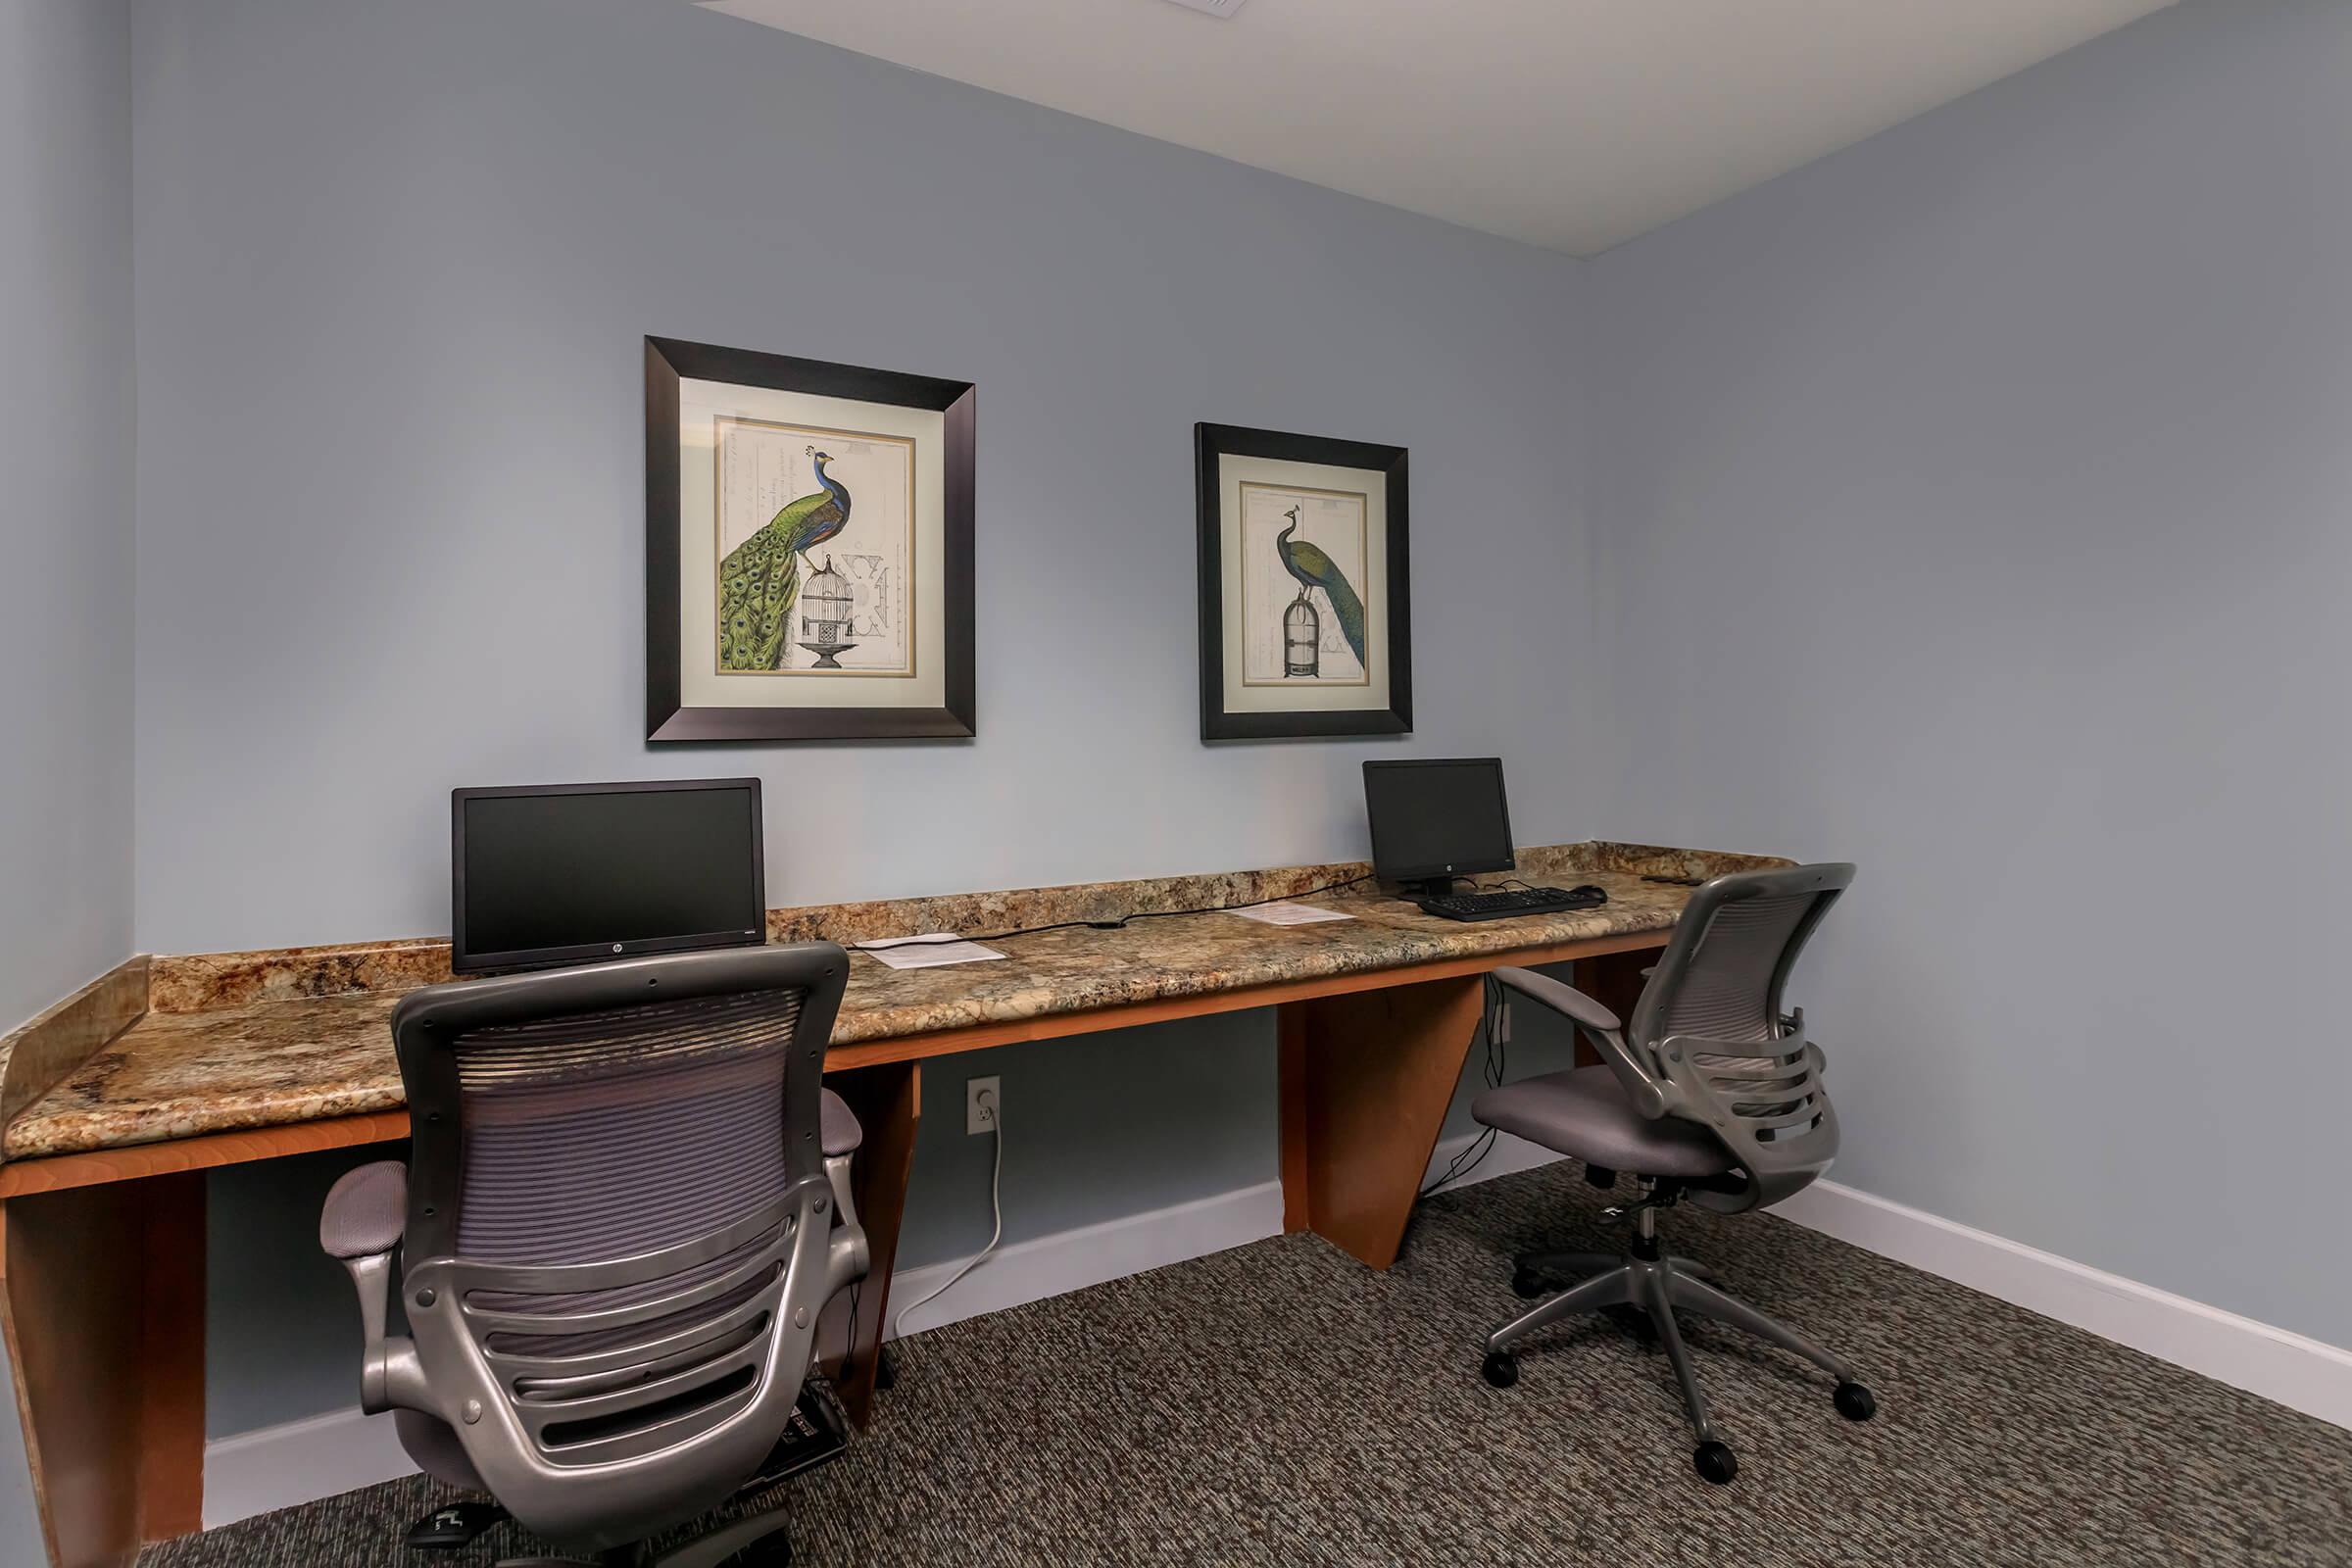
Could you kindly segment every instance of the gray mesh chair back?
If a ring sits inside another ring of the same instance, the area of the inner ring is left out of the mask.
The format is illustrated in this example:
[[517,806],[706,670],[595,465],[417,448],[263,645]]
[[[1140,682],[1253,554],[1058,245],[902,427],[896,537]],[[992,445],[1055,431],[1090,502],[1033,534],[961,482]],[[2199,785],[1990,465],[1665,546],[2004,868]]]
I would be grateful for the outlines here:
[[411,995],[396,1010],[393,1031],[415,1129],[402,1284],[415,1359],[392,1402],[440,1414],[489,1490],[523,1523],[549,1539],[600,1548],[629,1544],[724,1501],[769,1452],[795,1406],[822,1304],[862,1261],[830,1245],[829,1187],[819,1138],[821,1065],[849,965],[839,947],[816,944],[686,955],[435,987]]
[[1821,1084],[1822,1054],[1804,1037],[1802,1012],[1782,1013],[1783,989],[1795,960],[1824,915],[1852,880],[1856,868],[1847,862],[1721,876],[1696,889],[1632,1014],[1626,1040],[1640,1061],[1671,1090],[1664,1099],[1670,1113],[1705,1124],[1728,1147],[1747,1178],[1743,1192],[1692,1192],[1693,1202],[1735,1211],[1777,1201],[1813,1181],[1833,1160],[1839,1143],[1836,1113]]

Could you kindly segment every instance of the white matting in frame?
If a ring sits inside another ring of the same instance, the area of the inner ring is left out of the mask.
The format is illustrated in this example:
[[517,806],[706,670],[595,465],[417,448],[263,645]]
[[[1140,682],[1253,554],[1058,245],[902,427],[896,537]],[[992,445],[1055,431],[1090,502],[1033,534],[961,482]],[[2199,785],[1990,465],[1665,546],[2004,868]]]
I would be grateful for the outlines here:
[[[680,696],[689,707],[939,708],[945,703],[945,644],[944,416],[936,411],[681,376],[679,383]],[[815,455],[826,454],[825,473],[854,497],[846,525],[803,556],[798,590],[803,597],[825,563],[848,584],[855,647],[833,656],[840,668],[814,668],[822,657],[800,646],[805,603],[793,604],[780,668],[721,668],[718,575],[723,555],[743,545],[785,505],[821,487]]]
[[[1239,713],[1389,710],[1387,476],[1379,471],[1225,453],[1218,455],[1223,616],[1222,696],[1224,711]],[[1303,592],[1318,620],[1316,673],[1286,676],[1284,612]],[[1298,571],[1320,578],[1326,562],[1339,585],[1301,582]],[[1363,655],[1356,657],[1346,622],[1352,617],[1360,628]],[[1324,556],[1325,563],[1301,562],[1303,543]],[[1287,564],[1280,548],[1287,527],[1292,551]],[[1359,609],[1351,617],[1344,601],[1351,593]]]

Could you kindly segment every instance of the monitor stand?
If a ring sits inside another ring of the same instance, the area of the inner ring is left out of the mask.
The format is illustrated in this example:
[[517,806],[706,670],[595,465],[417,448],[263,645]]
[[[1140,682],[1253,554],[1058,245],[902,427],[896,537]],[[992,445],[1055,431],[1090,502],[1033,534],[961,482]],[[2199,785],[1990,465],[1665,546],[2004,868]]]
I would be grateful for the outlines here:
[[1409,902],[1427,898],[1440,898],[1449,893],[1458,877],[1441,876],[1400,881],[1396,886],[1396,896],[1400,899]]

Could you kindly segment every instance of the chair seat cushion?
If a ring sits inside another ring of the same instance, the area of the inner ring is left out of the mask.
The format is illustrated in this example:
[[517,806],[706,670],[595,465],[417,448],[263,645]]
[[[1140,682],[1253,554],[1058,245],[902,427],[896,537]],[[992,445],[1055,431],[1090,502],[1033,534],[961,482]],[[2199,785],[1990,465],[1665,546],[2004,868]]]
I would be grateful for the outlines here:
[[828,1158],[855,1152],[861,1145],[861,1125],[847,1103],[831,1088],[821,1090],[820,1110],[820,1139],[824,1155]]
[[1690,1178],[1719,1175],[1737,1163],[1726,1149],[1703,1125],[1672,1116],[1650,1120],[1634,1108],[1608,1066],[1592,1066],[1551,1073],[1486,1090],[1472,1102],[1472,1115],[1480,1122],[1603,1168],[1640,1175]]

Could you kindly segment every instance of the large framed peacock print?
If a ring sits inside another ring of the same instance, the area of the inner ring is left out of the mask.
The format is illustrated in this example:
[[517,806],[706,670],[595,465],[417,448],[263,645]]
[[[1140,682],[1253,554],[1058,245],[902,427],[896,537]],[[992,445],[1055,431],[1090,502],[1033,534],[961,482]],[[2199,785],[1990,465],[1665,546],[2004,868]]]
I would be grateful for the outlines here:
[[1402,448],[1206,423],[1196,425],[1201,729],[1203,741],[1408,733],[1411,719],[1407,451]]
[[648,336],[645,340],[647,525],[647,739],[658,742],[966,737],[974,735],[973,384]]

